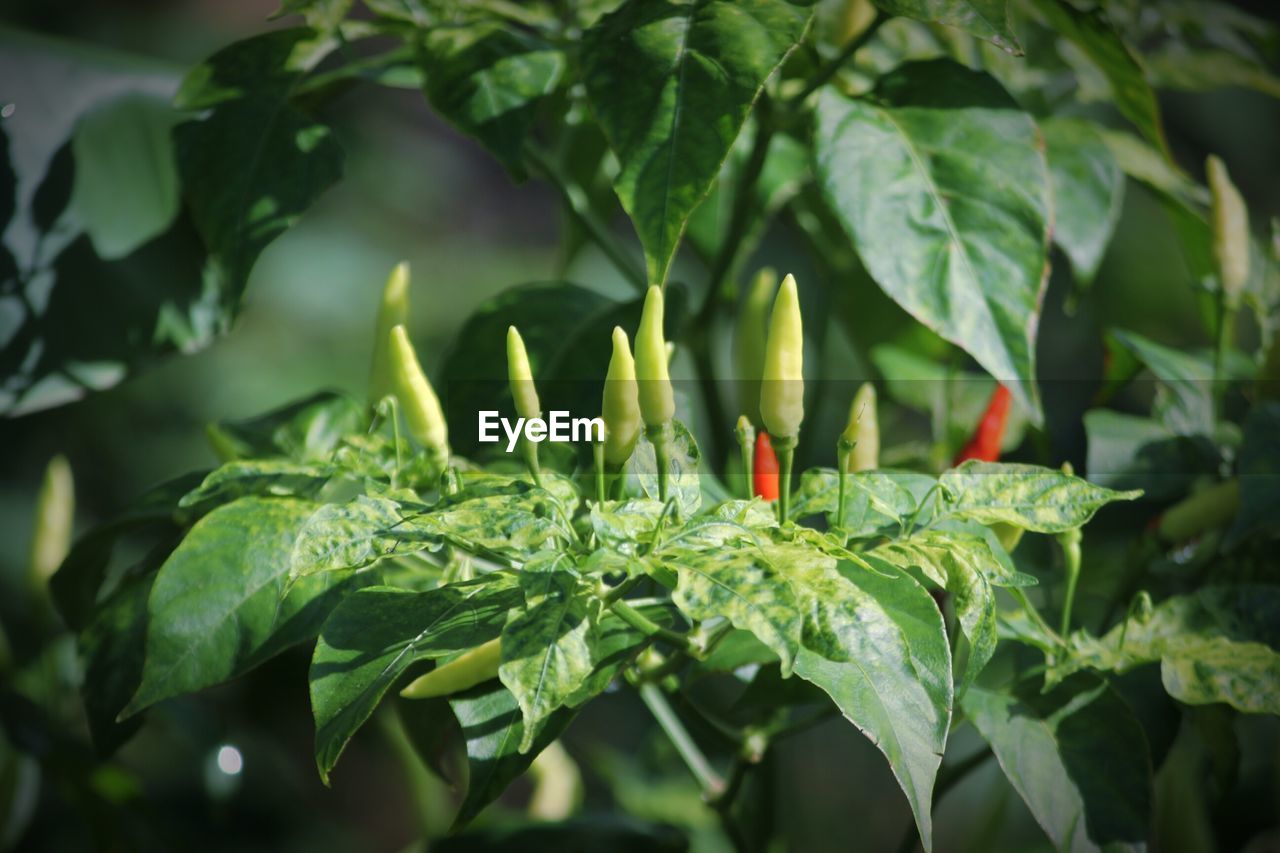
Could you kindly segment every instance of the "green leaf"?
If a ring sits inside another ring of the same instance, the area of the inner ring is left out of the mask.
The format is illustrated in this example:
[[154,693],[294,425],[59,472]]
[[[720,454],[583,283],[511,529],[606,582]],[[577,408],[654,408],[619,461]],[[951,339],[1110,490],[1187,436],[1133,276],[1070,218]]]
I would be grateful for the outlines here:
[[207,429],[210,441],[223,459],[249,459],[282,454],[297,461],[329,462],[345,435],[366,433],[369,425],[369,416],[366,408],[349,397],[330,392],[321,392],[256,417],[241,421],[213,423]]
[[801,543],[779,543],[750,548],[680,551],[663,557],[680,578],[672,599],[691,620],[725,617],[738,629],[749,631],[779,656],[783,675],[793,672],[826,692],[845,715],[885,754],[912,807],[926,850],[931,846],[931,791],[948,732],[952,697],[951,660],[940,613],[927,592],[909,576],[885,564],[870,568],[843,563]]
[[426,74],[425,91],[434,108],[462,131],[480,140],[515,176],[523,178],[522,150],[540,100],[555,90],[565,70],[565,56],[548,43],[523,30],[488,21],[459,27],[436,27],[427,31],[423,44],[423,62]]
[[1191,704],[1226,703],[1246,713],[1280,714],[1280,614],[1280,587],[1243,584],[1232,586],[1206,587],[1191,595],[1169,597],[1148,614],[1130,617],[1099,639],[1077,631],[1071,638],[1071,656],[1050,672],[1056,680],[1081,668],[1119,672],[1159,660],[1165,688],[1173,698]]
[[994,752],[1003,771],[1057,850],[1144,849],[1152,803],[1152,769],[1144,731],[1122,699],[1109,687],[1092,679],[1081,677],[1044,695],[1029,689],[1016,696],[974,687],[961,699],[961,707]]
[[1047,270],[1048,224],[1050,220],[1049,174],[1039,131],[994,79],[946,60],[906,64],[881,79],[872,99],[853,100],[825,90],[818,101],[814,146],[817,178],[827,201],[851,239],[868,271],[885,292],[919,321],[970,353],[989,373],[1006,383],[1038,424],[1041,418],[1034,366],[1034,342]]
[[946,499],[938,511],[939,518],[967,519],[984,524],[1003,523],[1040,533],[1058,533],[1080,527],[1091,519],[1098,509],[1113,501],[1134,499],[1140,496],[1140,491],[1117,492],[1056,470],[1018,463],[993,463],[971,460],[944,473],[939,481]]
[[[275,32],[238,42],[212,56],[188,75],[177,98],[185,108],[214,108],[206,118],[185,123],[174,130],[183,194],[196,227],[208,248],[212,273],[225,283],[225,300],[236,306],[257,256],[272,241],[291,226],[319,196],[342,176],[343,154],[329,128],[292,106],[288,99],[305,71],[329,49],[312,30],[302,28]],[[245,127],[256,128],[253,134],[243,133]]]
[[808,4],[783,0],[686,0],[664,3],[629,0],[584,34],[581,59],[588,100],[621,166],[613,185],[623,206],[630,215],[645,251],[650,281],[663,284],[689,217],[708,192],[763,85],[804,35],[811,12]]
[[314,636],[330,610],[351,587],[345,575],[325,574],[287,586],[291,554],[297,534],[316,506],[298,499],[247,497],[221,507],[199,521],[160,568],[149,596],[146,654],[141,685],[121,715],[123,719],[163,699],[209,687],[245,672],[290,646]]
[[502,661],[499,671],[501,681],[517,699],[523,714],[524,725],[518,750],[525,753],[531,749],[549,718],[582,688],[594,667],[593,644],[599,605],[589,585],[580,582],[576,572],[560,569],[521,573],[520,580],[528,605],[525,611],[513,617],[502,631]]
[[301,14],[309,25],[323,31],[333,31],[342,22],[354,4],[354,0],[282,0],[280,7],[270,18],[274,19],[289,14]]
[[869,554],[904,569],[917,568],[934,583],[951,593],[965,645],[956,649],[955,672],[956,692],[959,696],[969,687],[994,654],[997,638],[996,602],[992,586],[1019,586],[1017,576],[1011,576],[995,555],[987,539],[979,535],[937,530],[920,532],[908,538],[890,542],[873,549]]
[[295,462],[289,459],[270,458],[257,460],[232,461],[211,472],[197,488],[184,495],[178,503],[179,508],[204,507],[224,504],[248,495],[280,497],[287,496],[312,498],[338,473],[334,467],[323,463]]
[[554,712],[542,724],[530,747],[524,750],[518,748],[525,739],[522,710],[514,695],[499,682],[487,682],[448,700],[462,731],[470,770],[467,791],[453,824],[455,830],[464,826],[477,816],[484,807],[500,796],[510,783],[525,772],[539,753],[562,733],[575,716],[575,710],[565,707]]
[[142,679],[147,635],[147,602],[156,575],[145,574],[127,580],[105,601],[99,605],[91,621],[78,638],[77,647],[84,664],[84,676],[81,691],[87,721],[95,748],[100,756],[109,756],[142,726],[142,717],[135,717],[119,723],[117,717],[133,696]]
[[1226,541],[1228,548],[1252,536],[1274,538],[1280,527],[1280,403],[1270,401],[1256,404],[1245,420],[1243,441],[1238,462],[1238,475],[1240,483],[1240,508]]
[[1160,383],[1156,400],[1153,408],[1157,417],[1174,431],[1183,435],[1212,435],[1214,419],[1212,390],[1213,376],[1213,363],[1206,357],[1158,344],[1130,331],[1114,330],[1108,334],[1109,341],[1125,349],[1147,367]]
[[864,538],[874,536],[888,528],[898,528],[918,510],[924,497],[937,482],[934,478],[917,472],[883,469],[846,474],[846,497],[844,518],[835,518],[838,511],[839,475],[835,469],[817,468],[804,472],[797,494],[793,496],[793,518],[802,518],[820,513],[828,514],[830,525],[852,538]]
[[[1065,0],[1031,0],[1030,4],[1052,30],[1078,49],[1088,63],[1100,71],[1108,82],[1115,105],[1146,139],[1154,145],[1168,158],[1168,150],[1161,121],[1158,101],[1147,80],[1142,66],[1100,9],[1084,12],[1077,9]],[[1066,52],[1064,58],[1071,63],[1076,55]]]
[[658,501],[646,499],[634,499],[623,502],[607,502],[603,504],[592,504],[590,512],[591,528],[600,544],[627,556],[633,556],[652,546],[652,539],[665,506]]
[[497,572],[471,582],[457,583],[423,592],[411,592],[385,587],[369,587],[349,596],[333,610],[322,629],[313,655],[310,673],[311,704],[316,725],[316,763],[325,784],[348,741],[373,712],[389,689],[413,663],[467,650],[497,637],[510,611],[524,602],[515,575]]
[[[668,498],[674,500],[679,513],[686,518],[695,514],[700,507],[702,499],[701,476],[699,472],[700,453],[694,438],[682,422],[673,419],[668,444]],[[652,500],[658,500],[660,496],[658,472],[655,449],[643,430],[631,456],[624,466],[624,492],[631,495],[643,495]]]
[[166,231],[179,213],[179,188],[171,131],[181,117],[163,100],[134,94],[113,101],[81,117],[71,142],[75,161],[75,176],[70,205],[75,220],[83,226],[98,256],[105,260],[120,259]]
[[1054,199],[1054,239],[1070,259],[1077,280],[1083,283],[1091,282],[1098,269],[1119,217],[1123,199],[1124,175],[1114,155],[1090,122],[1073,118],[1054,117],[1039,122],[1045,139]]
[[1232,87],[1247,88],[1280,99],[1280,78],[1269,70],[1266,65],[1240,53],[1222,49],[1195,49],[1174,41],[1161,50],[1144,52],[1144,62],[1155,85],[1160,88],[1201,92]]
[[1147,417],[1124,414],[1108,409],[1094,409],[1084,413],[1083,420],[1088,442],[1086,469],[1092,482],[1114,489],[1140,488],[1149,499],[1168,500],[1186,495],[1198,478],[1215,475],[1220,463],[1218,451],[1205,437],[1182,436],[1160,422]]
[[1009,14],[1006,0],[873,0],[876,6],[889,14],[907,17],[927,22],[934,22],[959,29],[981,39],[989,42],[1014,55],[1022,55],[1023,51],[1010,25]]

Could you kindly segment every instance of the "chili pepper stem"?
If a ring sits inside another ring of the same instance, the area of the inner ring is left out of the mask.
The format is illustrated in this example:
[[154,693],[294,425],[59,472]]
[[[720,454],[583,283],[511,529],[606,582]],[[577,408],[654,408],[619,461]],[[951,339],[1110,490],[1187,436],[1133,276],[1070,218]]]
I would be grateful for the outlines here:
[[668,500],[669,490],[670,436],[669,421],[659,424],[645,427],[646,436],[652,444],[654,448],[658,480],[659,500],[664,503]]
[[606,478],[604,454],[604,443],[595,441],[592,446],[594,466],[596,495],[598,503],[603,504],[606,500]]
[[1058,536],[1058,540],[1063,550],[1066,573],[1066,587],[1062,610],[1059,634],[1063,637],[1067,637],[1070,632],[1071,618],[1075,594],[1081,566],[1081,543],[1082,535],[1079,529],[1075,529],[1063,533]]
[[837,524],[842,527],[845,516],[849,460],[853,449],[842,446],[838,446],[837,453],[838,489],[837,512],[836,516]]
[[741,442],[740,446],[744,475],[744,496],[749,501],[753,496],[752,484],[754,475],[754,469],[753,460],[755,439],[752,437]]
[[774,438],[774,448],[778,456],[780,472],[780,483],[778,507],[780,524],[785,524],[789,518],[790,506],[791,478],[794,459],[794,452],[797,441],[795,436]]
[[609,606],[613,613],[629,625],[647,636],[665,641],[680,649],[692,650],[692,642],[687,635],[668,629],[657,624],[623,600],[616,600]]
[[538,456],[538,444],[527,439],[522,439],[522,448],[528,470],[534,484],[539,488],[543,487],[542,473]]

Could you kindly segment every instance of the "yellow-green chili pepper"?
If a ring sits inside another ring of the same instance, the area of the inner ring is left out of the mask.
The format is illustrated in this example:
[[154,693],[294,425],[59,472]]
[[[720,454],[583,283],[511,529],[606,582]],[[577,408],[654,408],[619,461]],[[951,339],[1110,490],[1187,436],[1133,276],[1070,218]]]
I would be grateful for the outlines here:
[[675,409],[673,392],[669,377],[668,357],[664,335],[664,304],[662,289],[655,285],[650,287],[647,293],[635,342],[635,370],[638,383],[638,396],[641,415],[646,426],[653,427],[664,425],[672,419]]
[[541,407],[534,382],[526,349],[522,337],[515,326],[510,326],[507,335],[507,356],[509,384],[518,416],[527,419],[541,418]]
[[501,663],[501,648],[500,639],[494,639],[464,653],[452,661],[438,666],[431,671],[417,678],[401,691],[401,696],[412,699],[431,698],[455,694],[496,677]]
[[1211,155],[1207,161],[1207,172],[1211,195],[1212,246],[1222,288],[1228,305],[1236,307],[1249,277],[1250,259],[1248,211],[1240,193],[1232,182],[1224,163],[1217,157]]
[[48,462],[37,498],[29,559],[29,576],[32,584],[38,589],[43,589],[50,578],[59,567],[69,551],[73,535],[75,497],[73,475],[67,459],[61,455],[56,455]]
[[734,350],[737,378],[739,384],[741,413],[746,415],[754,425],[760,425],[760,383],[763,373],[768,314],[777,285],[777,273],[771,268],[761,268],[753,279],[736,319],[734,334]]
[[390,331],[388,345],[388,364],[392,381],[392,389],[402,410],[411,435],[422,446],[443,459],[448,457],[448,444],[447,425],[440,402],[424,372],[404,326],[396,325]]
[[641,419],[638,387],[636,377],[636,367],[626,333],[619,327],[615,327],[612,334],[613,350],[606,377],[602,405],[602,414],[605,424],[604,459],[607,465],[614,468],[621,466],[630,458],[639,435]]
[[767,341],[761,396],[760,412],[765,428],[778,445],[778,439],[794,439],[799,433],[804,414],[803,403],[804,386],[803,377],[803,335],[799,301],[794,277],[789,274],[784,279],[774,302]]
[[372,363],[369,385],[369,402],[376,405],[384,396],[394,393],[389,351],[391,330],[398,325],[407,325],[409,318],[409,267],[407,262],[400,262],[392,271],[384,287],[377,315]]
[[874,385],[865,381],[859,388],[851,405],[848,423],[839,440],[840,449],[849,453],[846,468],[849,473],[877,469],[880,444],[877,409],[877,399]]

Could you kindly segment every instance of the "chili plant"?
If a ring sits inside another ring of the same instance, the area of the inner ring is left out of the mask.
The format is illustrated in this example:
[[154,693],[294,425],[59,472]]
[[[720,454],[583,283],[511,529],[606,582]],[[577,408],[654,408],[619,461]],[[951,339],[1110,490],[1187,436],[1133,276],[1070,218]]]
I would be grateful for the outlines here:
[[[293,0],[305,23],[233,43],[194,69],[179,88],[182,203],[215,272],[241,283],[260,249],[336,177],[341,154],[316,111],[353,85],[420,86],[435,112],[493,153],[515,180],[545,180],[563,204],[566,271],[588,246],[608,260],[631,299],[564,281],[518,285],[476,310],[439,364],[420,361],[407,328],[408,268],[395,269],[376,312],[370,387],[359,395],[316,394],[254,419],[209,427],[222,466],[159,488],[121,518],[82,537],[51,582],[60,613],[79,638],[85,711],[97,746],[108,752],[130,737],[152,705],[232,679],[295,646],[308,646],[317,773],[327,782],[352,737],[385,701],[430,733],[459,729],[470,772],[457,777],[427,743],[422,758],[460,787],[456,829],[476,818],[605,691],[635,691],[740,849],[759,848],[741,792],[777,742],[823,719],[842,717],[880,750],[915,818],[906,841],[932,850],[934,801],[990,755],[1056,848],[1139,847],[1152,838],[1153,772],[1172,761],[1170,728],[1142,710],[1157,706],[1190,725],[1280,711],[1280,588],[1273,553],[1277,531],[1277,249],[1252,236],[1247,210],[1222,161],[1211,159],[1205,188],[1172,157],[1154,89],[1246,84],[1276,94],[1264,55],[1271,27],[1224,7],[1053,0],[806,2],[799,0],[547,3]],[[1211,347],[1188,352],[1115,328],[1089,413],[1084,478],[1049,447],[1035,344],[1052,264],[1069,272],[1072,303],[1087,303],[1129,179],[1148,186],[1177,226]],[[482,409],[532,420],[555,408],[603,418],[604,433],[577,445],[521,438],[519,454],[483,448],[470,426]],[[221,147],[227,126],[269,112],[261,144],[280,169],[257,186],[214,182],[241,149]],[[1136,527],[1121,574],[1091,588],[1092,540],[1081,529],[1111,503]],[[760,270],[740,294],[768,227],[785,227],[808,250],[797,278]],[[852,355],[822,372],[847,382],[805,388],[827,327],[852,329]],[[858,305],[886,297],[899,334],[859,338]],[[1124,674],[1158,665],[1162,690],[1137,708]],[[843,433],[809,425],[827,397],[848,417]],[[690,688],[708,679],[730,684],[736,700],[716,707]],[[154,544],[137,563],[112,561],[118,543],[139,536]],[[881,429],[888,402],[899,421],[918,411],[925,434]],[[948,744],[965,727],[986,746],[960,758]],[[637,241],[613,227],[624,213]]]

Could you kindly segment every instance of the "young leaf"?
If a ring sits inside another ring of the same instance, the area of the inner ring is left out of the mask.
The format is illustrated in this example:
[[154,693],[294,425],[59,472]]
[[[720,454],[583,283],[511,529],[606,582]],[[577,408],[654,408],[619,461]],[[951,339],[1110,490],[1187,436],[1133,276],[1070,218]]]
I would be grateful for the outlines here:
[[580,583],[576,572],[554,569],[549,571],[521,573],[520,580],[527,602],[527,609],[512,619],[502,631],[502,663],[499,670],[500,679],[516,698],[523,713],[524,725],[518,749],[526,753],[533,745],[550,717],[581,689],[594,668],[594,645],[599,602],[586,584]]
[[937,483],[934,478],[917,472],[881,469],[846,474],[845,518],[835,518],[838,508],[839,474],[833,469],[819,468],[803,472],[799,492],[794,499],[792,516],[797,519],[821,513],[828,514],[830,524],[853,538],[870,537],[887,528],[895,529],[919,508],[924,496]]
[[1102,506],[1114,501],[1135,499],[1142,493],[1135,491],[1117,492],[1056,470],[1016,463],[989,463],[972,460],[944,473],[939,482],[946,498],[939,510],[939,516],[976,521],[983,524],[1002,522],[1040,533],[1058,533],[1083,526]]
[[912,18],[927,22],[934,22],[962,30],[978,38],[989,42],[1014,55],[1022,55],[1023,51],[1010,25],[1007,0],[874,0],[875,5],[889,14]]
[[498,636],[510,610],[524,601],[514,575],[497,572],[471,582],[453,584],[423,592],[410,592],[384,587],[370,587],[347,597],[326,620],[314,652],[310,674],[311,703],[316,725],[316,762],[321,778],[328,784],[329,775],[350,738],[370,716],[388,690],[413,663],[471,649]]
[[288,647],[315,635],[331,608],[350,589],[351,579],[344,575],[318,575],[287,587],[290,559],[296,536],[316,505],[299,499],[246,497],[219,508],[200,520],[158,571],[148,599],[146,653],[141,685],[121,715],[124,719],[161,700],[214,685],[245,672]]
[[[702,485],[699,471],[700,451],[694,439],[682,422],[677,420],[672,422],[672,434],[668,445],[669,461],[669,498],[674,500],[682,516],[689,517],[696,513],[702,502]],[[660,494],[655,450],[647,436],[642,432],[630,458],[624,466],[624,489],[627,494],[642,495],[657,501]]]
[[1054,199],[1054,239],[1070,260],[1077,282],[1090,283],[1097,271],[1120,214],[1124,188],[1124,174],[1111,150],[1089,122],[1073,118],[1053,117],[1039,122],[1045,139]]
[[969,352],[988,372],[1006,383],[1037,423],[1041,418],[1034,372],[1034,339],[1046,277],[1050,197],[1048,168],[1037,126],[992,78],[946,60],[905,64],[880,80],[873,99],[853,100],[826,90],[818,102],[814,144],[817,176],[826,200],[851,238],[867,270],[888,295],[925,325]]
[[1045,695],[1030,689],[1016,696],[974,687],[960,700],[963,710],[992,749],[1003,771],[1058,850],[1145,850],[1152,799],[1152,770],[1145,734],[1125,703],[1106,684],[1081,676]]
[[802,38],[812,12],[809,4],[792,0],[685,0],[666,4],[629,0],[584,34],[582,62],[588,100],[621,166],[614,189],[633,222],[645,251],[649,279],[663,284],[689,216],[707,194],[764,83]]
[[1099,639],[1079,632],[1071,637],[1072,655],[1050,671],[1055,680],[1082,668],[1120,672],[1159,660],[1165,688],[1172,697],[1188,704],[1226,703],[1244,712],[1280,714],[1280,612],[1280,588],[1264,585],[1206,587],[1193,594],[1166,599],[1145,616],[1132,616]]

